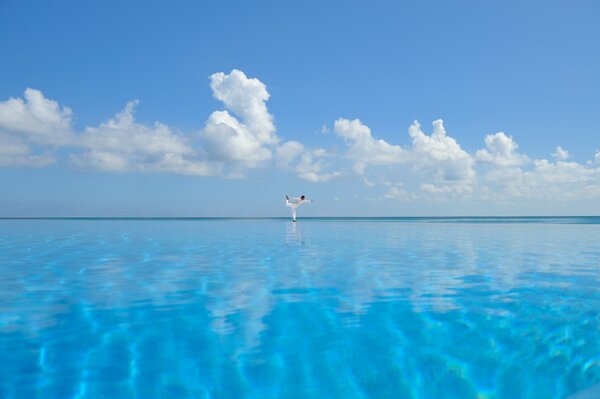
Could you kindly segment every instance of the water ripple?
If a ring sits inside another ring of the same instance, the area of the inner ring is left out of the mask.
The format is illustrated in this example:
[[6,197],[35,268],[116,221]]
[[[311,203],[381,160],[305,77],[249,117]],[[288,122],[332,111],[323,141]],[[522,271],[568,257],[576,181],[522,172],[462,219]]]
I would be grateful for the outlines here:
[[529,220],[324,220],[289,222],[281,220],[0,220],[0,397],[5,398],[369,398],[562,398],[600,383],[600,227],[595,221],[583,224],[571,219]]

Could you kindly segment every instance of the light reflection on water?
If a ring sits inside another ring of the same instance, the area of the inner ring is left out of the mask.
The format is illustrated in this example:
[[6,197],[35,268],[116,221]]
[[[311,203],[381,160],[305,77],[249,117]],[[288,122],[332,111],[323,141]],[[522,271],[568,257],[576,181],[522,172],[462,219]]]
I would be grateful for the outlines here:
[[600,224],[515,222],[487,223],[382,220],[362,221],[310,220],[296,223],[280,220],[119,220],[101,221],[0,220],[0,398],[204,397],[217,398],[343,397],[348,398],[560,398],[600,382],[600,320]]

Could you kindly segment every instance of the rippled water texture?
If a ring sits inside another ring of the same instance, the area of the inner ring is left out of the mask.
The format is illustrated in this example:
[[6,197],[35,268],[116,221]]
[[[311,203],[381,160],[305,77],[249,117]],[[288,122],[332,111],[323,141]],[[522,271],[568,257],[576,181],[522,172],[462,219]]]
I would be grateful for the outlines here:
[[538,220],[365,220],[301,220],[296,224],[276,219],[268,220],[0,220],[0,398],[518,398],[561,398],[600,383],[600,224],[584,219]]

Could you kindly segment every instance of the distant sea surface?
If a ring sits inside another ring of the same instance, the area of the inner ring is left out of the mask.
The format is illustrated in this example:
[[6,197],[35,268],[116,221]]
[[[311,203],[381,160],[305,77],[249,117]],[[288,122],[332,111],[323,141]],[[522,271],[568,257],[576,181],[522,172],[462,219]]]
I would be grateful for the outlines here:
[[600,384],[600,217],[489,218],[306,218],[292,224],[288,219],[160,218],[0,219],[0,398],[478,398],[564,398]]

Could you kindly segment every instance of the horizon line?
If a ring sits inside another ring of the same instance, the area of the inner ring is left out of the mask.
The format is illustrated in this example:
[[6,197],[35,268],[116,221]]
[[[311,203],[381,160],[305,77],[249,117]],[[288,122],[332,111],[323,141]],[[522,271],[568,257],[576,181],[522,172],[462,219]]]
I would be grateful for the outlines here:
[[[100,220],[104,219],[121,220],[133,220],[137,219],[142,220],[192,220],[196,219],[200,220],[247,219],[290,219],[290,216],[0,216],[0,220]],[[526,219],[563,218],[600,218],[600,215],[474,215],[470,216],[464,215],[456,216],[305,216],[298,219],[308,219],[482,219],[486,218],[501,219],[507,219],[522,218]]]

